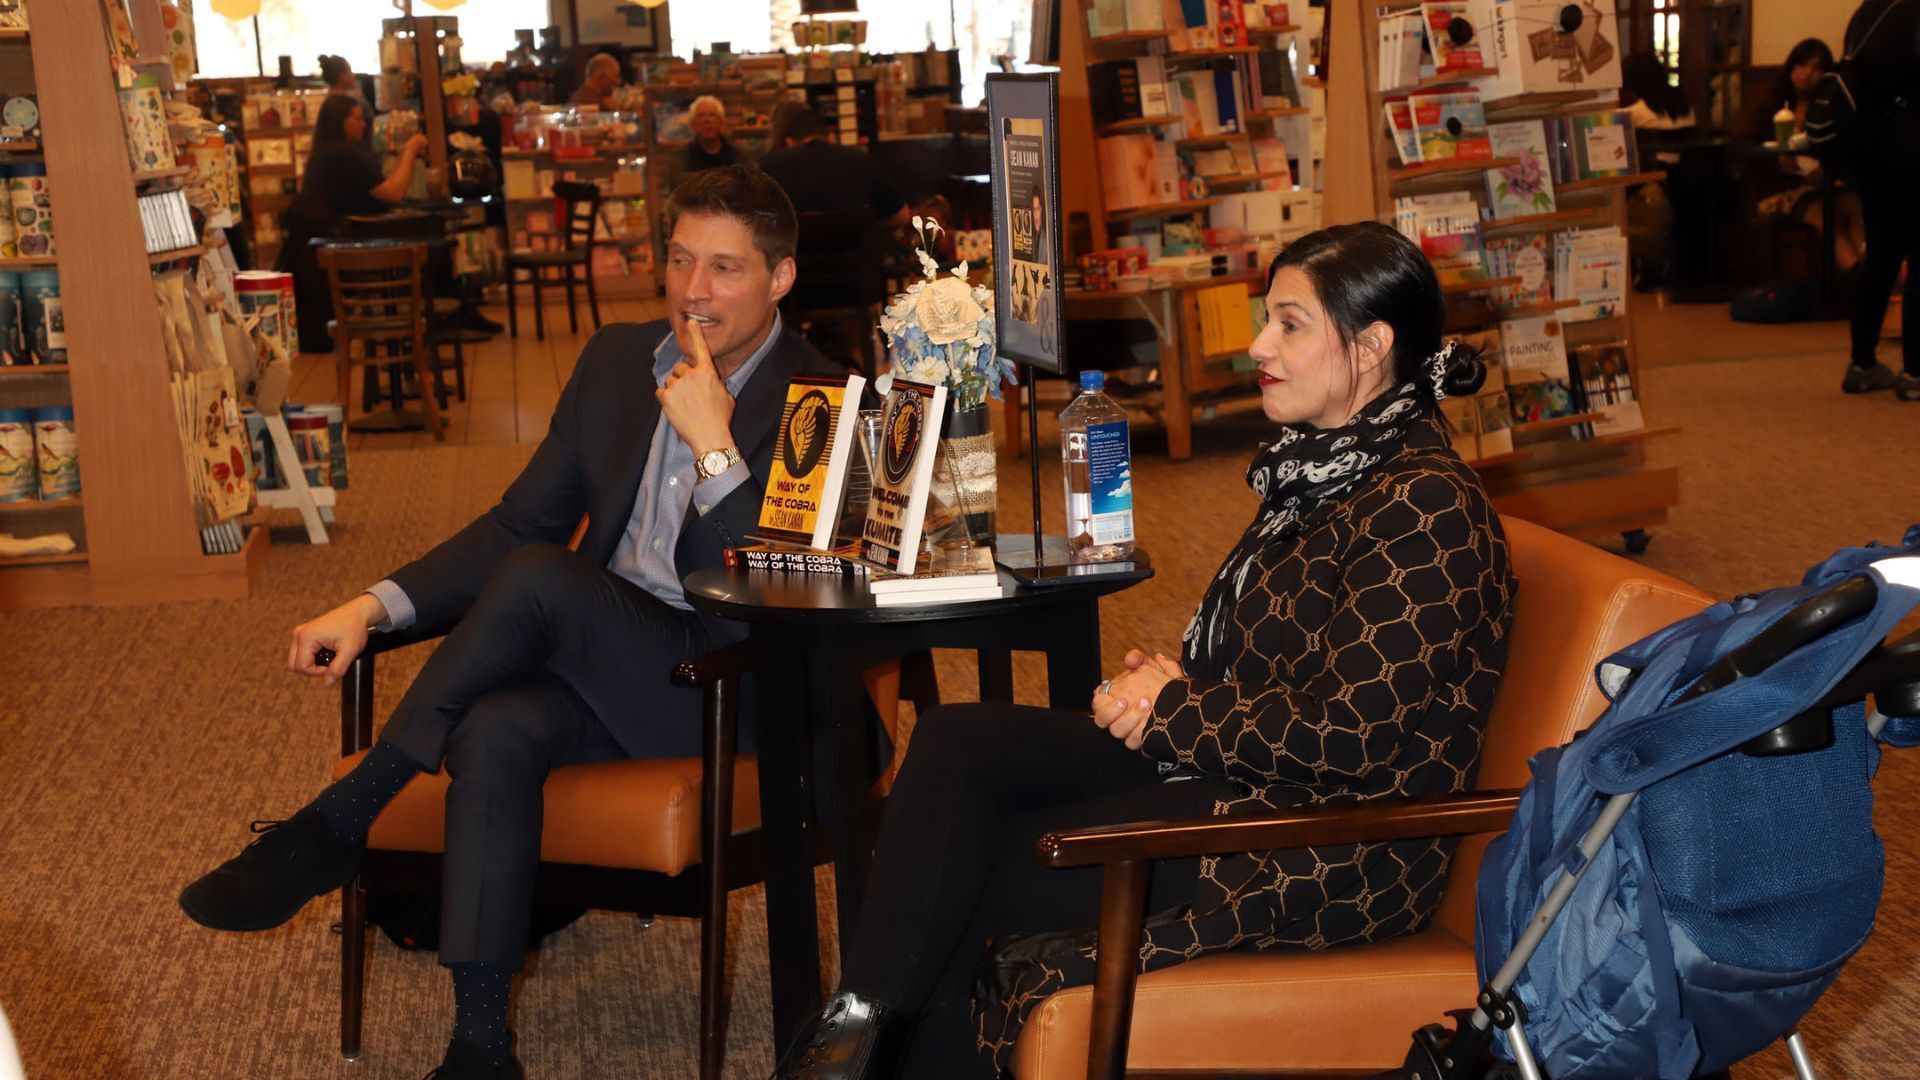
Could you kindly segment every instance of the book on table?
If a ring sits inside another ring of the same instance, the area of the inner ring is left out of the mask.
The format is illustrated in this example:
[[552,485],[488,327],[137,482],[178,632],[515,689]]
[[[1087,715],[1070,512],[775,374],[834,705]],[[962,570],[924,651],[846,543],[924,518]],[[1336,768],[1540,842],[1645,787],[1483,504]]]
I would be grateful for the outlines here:
[[934,463],[948,395],[947,387],[916,382],[896,376],[892,379],[883,408],[881,442],[868,511],[862,534],[862,557],[895,574],[910,575],[914,572],[927,508]]
[[850,542],[829,550],[777,542],[757,542],[727,548],[723,555],[728,568],[756,572],[802,573],[863,580],[873,572],[872,568],[859,558],[860,548],[858,542]]
[[877,574],[869,579],[869,589],[877,606],[943,603],[996,598],[1003,594],[1000,576],[989,547],[973,547],[962,553],[944,552],[934,566],[921,568],[910,574]]
[[848,473],[856,441],[854,430],[865,379],[855,373],[844,377],[800,374],[789,382],[756,532],[762,539],[820,549],[833,547]]

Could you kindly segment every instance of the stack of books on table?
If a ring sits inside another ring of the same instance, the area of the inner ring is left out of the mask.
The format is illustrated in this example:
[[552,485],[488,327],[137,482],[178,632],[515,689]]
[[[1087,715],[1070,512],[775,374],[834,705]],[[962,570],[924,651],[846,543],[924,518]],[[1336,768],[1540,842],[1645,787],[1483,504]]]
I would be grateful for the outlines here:
[[724,553],[728,568],[748,571],[819,574],[855,580],[864,579],[875,569],[858,558],[858,544],[850,543],[831,549],[822,549],[774,541],[762,541],[729,548]]
[[911,575],[894,575],[877,572],[869,579],[869,588],[876,606],[931,605],[1000,598],[1003,594],[1000,576],[994,565],[991,548],[973,548],[969,556],[963,557],[950,554],[930,568],[921,570]]

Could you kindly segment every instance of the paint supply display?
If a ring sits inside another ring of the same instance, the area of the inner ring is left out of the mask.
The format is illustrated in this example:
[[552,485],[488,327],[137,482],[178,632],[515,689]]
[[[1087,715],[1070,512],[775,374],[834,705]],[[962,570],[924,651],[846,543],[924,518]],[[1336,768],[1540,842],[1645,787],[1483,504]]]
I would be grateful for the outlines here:
[[44,501],[75,498],[81,495],[77,437],[73,410],[69,407],[50,407],[31,410],[38,470],[39,497]]
[[8,195],[19,257],[51,256],[57,252],[53,214],[45,165],[21,162],[13,164],[8,182]]
[[24,409],[0,409],[0,504],[34,500],[38,497],[39,483],[35,463],[35,441],[31,413]]
[[31,359],[25,362],[43,364],[66,364],[68,357],[65,333],[65,321],[58,274],[51,270],[28,272],[20,275],[21,323],[23,339]]

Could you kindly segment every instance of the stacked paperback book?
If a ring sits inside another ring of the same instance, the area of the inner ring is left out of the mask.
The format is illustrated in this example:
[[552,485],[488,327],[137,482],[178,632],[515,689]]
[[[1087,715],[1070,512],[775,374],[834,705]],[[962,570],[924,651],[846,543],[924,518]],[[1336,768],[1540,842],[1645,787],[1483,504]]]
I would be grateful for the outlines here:
[[1384,103],[1385,119],[1397,155],[1403,166],[1458,161],[1489,161],[1495,156],[1480,95],[1470,90],[1410,94]]
[[1436,275],[1444,286],[1487,280],[1487,269],[1483,255],[1484,243],[1481,232],[1479,206],[1470,193],[1456,191],[1398,198],[1395,202],[1395,226],[1404,235],[1419,246],[1432,264]]

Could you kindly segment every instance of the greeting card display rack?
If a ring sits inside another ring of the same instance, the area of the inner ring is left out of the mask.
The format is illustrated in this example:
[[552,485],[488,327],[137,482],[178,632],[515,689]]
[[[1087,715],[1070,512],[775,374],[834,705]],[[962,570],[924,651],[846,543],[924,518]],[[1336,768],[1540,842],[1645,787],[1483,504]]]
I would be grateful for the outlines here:
[[[1620,534],[1630,552],[1641,552],[1679,498],[1678,469],[1648,464],[1646,442],[1679,432],[1677,427],[1649,427],[1591,438],[1576,437],[1598,414],[1513,425],[1514,451],[1472,461],[1499,511],[1587,540]],[[1501,162],[1459,161],[1400,167],[1383,121],[1384,100],[1410,89],[1463,86],[1463,80],[1495,74],[1487,70],[1456,72],[1392,94],[1381,93],[1377,42],[1381,17],[1419,7],[1409,2],[1378,5],[1356,0],[1330,5],[1332,62],[1327,106],[1329,129],[1343,133],[1327,149],[1324,220],[1333,223],[1371,219],[1392,222],[1396,196],[1464,189],[1483,199],[1487,169]],[[1487,223],[1505,233],[1554,233],[1568,228],[1627,225],[1627,189],[1663,178],[1661,173],[1635,174],[1555,184],[1556,212]],[[1519,95],[1482,101],[1488,123],[1544,119],[1619,108],[1617,90],[1570,90]],[[1490,281],[1449,288],[1449,332],[1497,327],[1501,319],[1571,307],[1571,301],[1548,305],[1548,309],[1501,310],[1489,295],[1504,282]],[[1617,343],[1624,349],[1635,394],[1644,402],[1641,366],[1625,304],[1633,300],[1631,288],[1614,317],[1561,323],[1569,351],[1586,344]]]
[[[194,247],[149,256],[135,196],[138,185],[177,183],[185,171],[136,175],[126,151],[122,117],[105,50],[113,39],[98,0],[34,4],[31,30],[0,33],[0,89],[36,91],[42,116],[42,148],[9,154],[45,161],[58,245],[54,256],[0,261],[0,271],[58,268],[70,364],[0,367],[0,408],[72,407],[76,418],[82,491],[78,499],[0,504],[0,531],[26,536],[66,531],[79,543],[73,553],[0,559],[0,610],[93,604],[118,605],[245,597],[265,560],[266,530],[251,528],[242,552],[224,555],[203,555],[170,387],[161,320],[150,277],[156,265],[173,264],[201,253]],[[164,54],[156,0],[133,0],[133,19],[146,53]]]

